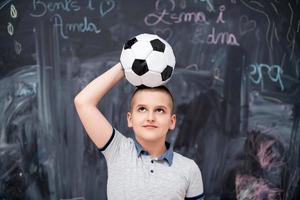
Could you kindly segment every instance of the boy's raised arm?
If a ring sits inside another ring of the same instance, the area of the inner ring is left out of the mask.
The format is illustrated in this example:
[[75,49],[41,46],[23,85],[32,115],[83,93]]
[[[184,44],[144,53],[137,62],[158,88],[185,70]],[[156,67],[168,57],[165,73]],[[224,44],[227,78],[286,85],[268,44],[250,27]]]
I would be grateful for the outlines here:
[[74,99],[76,110],[85,129],[91,140],[95,143],[98,148],[103,148],[110,138],[112,134],[112,126],[102,113],[96,107],[98,103],[107,92],[121,80],[124,76],[124,72],[121,64],[118,63],[101,75],[96,78],[92,81],[83,89],[78,93]]

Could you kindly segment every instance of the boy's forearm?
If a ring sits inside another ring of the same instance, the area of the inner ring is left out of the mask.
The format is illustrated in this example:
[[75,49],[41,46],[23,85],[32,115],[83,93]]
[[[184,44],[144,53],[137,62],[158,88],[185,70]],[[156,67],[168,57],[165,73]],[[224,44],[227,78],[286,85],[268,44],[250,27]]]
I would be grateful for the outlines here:
[[122,65],[118,63],[104,73],[96,78],[92,81],[83,89],[77,95],[74,100],[76,104],[92,105],[96,106],[103,96],[115,85],[124,77],[124,73]]

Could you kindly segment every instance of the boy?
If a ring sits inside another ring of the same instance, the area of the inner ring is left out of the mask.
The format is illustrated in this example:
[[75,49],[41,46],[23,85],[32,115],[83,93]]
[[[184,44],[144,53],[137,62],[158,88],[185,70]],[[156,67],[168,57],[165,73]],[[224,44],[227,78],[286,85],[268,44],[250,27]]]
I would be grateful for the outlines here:
[[203,199],[203,187],[201,173],[198,167],[194,161],[174,152],[170,146],[165,140],[169,129],[174,130],[176,122],[176,117],[173,113],[173,100],[171,95],[167,88],[163,86],[155,88],[142,87],[137,89],[132,96],[130,112],[127,113],[127,117],[128,127],[133,128],[135,136],[135,140],[125,137],[110,124],[96,106],[103,96],[124,77],[123,66],[119,63],[114,66],[88,84],[74,99],[75,106],[81,121],[87,133],[91,139],[103,154],[107,162],[108,173],[107,190],[107,195],[109,200],[114,200],[119,199],[126,200],[143,199],[147,200],[151,199],[160,200],[170,199],[174,200],[191,199]]

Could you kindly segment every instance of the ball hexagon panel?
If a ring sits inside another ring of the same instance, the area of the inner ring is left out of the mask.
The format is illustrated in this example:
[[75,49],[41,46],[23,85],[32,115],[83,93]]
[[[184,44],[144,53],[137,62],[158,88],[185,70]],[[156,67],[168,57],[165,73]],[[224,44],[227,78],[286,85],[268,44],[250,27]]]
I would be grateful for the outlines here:
[[131,48],[131,49],[133,52],[135,56],[135,59],[146,59],[149,54],[153,51],[151,44],[148,42],[142,41],[138,41],[138,42],[134,44]]
[[151,53],[146,59],[148,67],[149,70],[152,71],[160,73],[164,70],[167,64],[166,64],[164,56],[165,56],[164,53],[163,53],[156,51],[152,51]]
[[156,35],[152,34],[142,33],[144,34],[141,34],[137,36],[136,37],[137,40],[140,41],[145,41],[149,42],[150,41],[158,38]]
[[125,70],[125,73],[124,71],[126,79],[133,85],[136,86],[138,86],[142,84],[141,76],[139,76],[136,74],[131,70]]
[[159,39],[153,39],[155,40],[151,40],[150,42],[153,49],[153,50],[161,52],[164,52],[165,48],[166,45]]
[[161,77],[163,81],[165,81],[171,77],[173,70],[173,68],[169,66],[167,66],[163,71],[161,74]]
[[123,49],[121,55],[120,60],[122,65],[125,70],[127,69],[127,70],[131,69],[132,66],[135,59],[135,57],[131,49]]
[[140,76],[141,76],[150,70],[148,69],[150,68],[148,68],[146,60],[140,59],[135,59],[133,63],[131,68],[133,72]]
[[132,47],[132,45],[136,43],[137,41],[137,39],[135,38],[133,38],[129,40],[125,43],[124,48],[124,49],[128,49]]
[[142,84],[147,86],[150,87],[156,87],[162,84],[161,74],[156,72],[148,71],[150,72],[148,72],[142,76]]
[[164,52],[166,56],[165,55],[166,64],[174,68],[174,67],[176,63],[174,54],[172,48],[168,45],[166,45],[165,52]]

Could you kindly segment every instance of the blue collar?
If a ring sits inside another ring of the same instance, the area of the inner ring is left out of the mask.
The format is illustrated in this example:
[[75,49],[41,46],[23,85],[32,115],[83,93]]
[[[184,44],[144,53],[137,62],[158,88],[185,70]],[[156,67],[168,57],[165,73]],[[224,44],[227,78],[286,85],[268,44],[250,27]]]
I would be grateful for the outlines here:
[[[157,160],[164,160],[168,162],[169,166],[173,165],[172,164],[173,158],[173,148],[170,144],[169,142],[165,142],[165,143],[167,150],[165,153],[160,156]],[[149,155],[149,153],[143,149],[143,148],[135,139],[135,145],[137,152],[138,156],[145,155]]]

